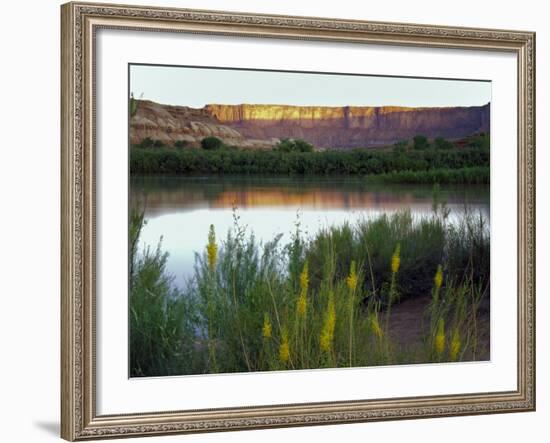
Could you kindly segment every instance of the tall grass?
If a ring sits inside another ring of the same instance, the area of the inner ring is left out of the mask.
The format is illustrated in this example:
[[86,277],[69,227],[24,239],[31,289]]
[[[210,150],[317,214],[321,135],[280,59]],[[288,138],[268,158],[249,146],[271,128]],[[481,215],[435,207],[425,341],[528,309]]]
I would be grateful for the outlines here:
[[[240,372],[426,362],[455,361],[480,358],[480,306],[489,296],[489,233],[484,218],[466,213],[460,220],[449,224],[444,206],[435,203],[433,215],[414,218],[408,211],[363,220],[354,225],[347,224],[325,228],[309,238],[302,234],[299,222],[289,244],[281,244],[281,235],[262,245],[242,226],[236,213],[234,227],[221,242],[212,225],[203,251],[196,254],[194,278],[185,289],[175,289],[165,271],[166,254],[159,248],[138,253],[131,248],[133,269],[130,300],[131,312],[131,363],[133,375],[155,375]],[[417,346],[407,346],[392,330],[393,314],[402,302],[416,298],[425,302],[424,315],[416,320],[423,325],[423,341]],[[131,227],[131,231],[139,235],[140,227]],[[134,222],[139,225],[143,220],[136,216]]]

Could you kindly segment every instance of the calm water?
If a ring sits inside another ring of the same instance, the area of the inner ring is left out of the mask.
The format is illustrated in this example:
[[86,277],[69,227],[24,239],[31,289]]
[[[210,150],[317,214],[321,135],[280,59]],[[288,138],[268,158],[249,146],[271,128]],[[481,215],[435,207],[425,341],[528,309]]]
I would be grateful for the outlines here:
[[[235,207],[241,223],[253,231],[257,239],[265,241],[271,240],[276,234],[283,234],[283,244],[288,240],[297,220],[305,233],[312,234],[323,227],[348,221],[352,223],[360,219],[409,208],[414,215],[429,214],[432,210],[432,186],[366,184],[356,177],[315,177],[299,178],[277,177],[204,176],[200,177],[131,177],[131,205],[144,204],[147,223],[142,232],[141,247],[148,245],[155,247],[162,236],[162,248],[169,253],[167,269],[175,278],[175,283],[181,287],[193,274],[194,252],[204,252],[210,224],[214,224],[218,239],[223,239],[234,222],[233,215]],[[440,195],[451,211],[451,220],[465,211],[465,206],[489,219],[489,186],[442,186]]]

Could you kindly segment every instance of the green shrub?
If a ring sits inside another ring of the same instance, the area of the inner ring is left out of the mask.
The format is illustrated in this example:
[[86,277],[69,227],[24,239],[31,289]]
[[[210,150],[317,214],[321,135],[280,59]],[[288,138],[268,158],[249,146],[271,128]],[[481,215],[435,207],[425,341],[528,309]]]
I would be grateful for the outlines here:
[[134,377],[143,376],[174,375],[184,372],[194,372],[201,364],[200,355],[196,355],[195,348],[196,308],[192,299],[182,294],[172,283],[172,278],[165,270],[167,254],[162,252],[160,242],[155,251],[147,248],[139,253],[137,249],[138,239],[144,222],[143,215],[133,211],[130,220],[130,296],[129,303],[130,343],[130,375]]
[[408,141],[406,140],[402,140],[395,143],[394,142],[393,149],[394,153],[400,154],[404,154],[406,152],[408,144]]
[[[475,359],[478,352],[478,338],[483,332],[476,315],[481,301],[489,297],[489,231],[484,222],[468,216],[452,225],[447,223],[444,212],[414,219],[408,211],[337,227],[329,227],[311,237],[303,237],[298,228],[289,245],[280,246],[280,235],[261,246],[237,221],[223,242],[219,241],[212,226],[203,252],[196,255],[195,277],[183,292],[172,286],[164,268],[166,257],[159,246],[155,251],[146,250],[132,260],[135,269],[130,288],[131,375],[136,376],[217,373],[355,366]],[[427,300],[425,312],[418,314],[418,322],[428,321],[423,344],[414,348],[404,347],[398,343],[391,325],[391,305],[399,304],[405,297],[422,297]],[[131,226],[131,233],[139,235],[140,230]]]
[[156,141],[149,137],[145,137],[137,146],[140,148],[145,149],[153,147]]
[[277,151],[289,153],[290,152],[313,152],[314,148],[312,144],[300,139],[290,139],[287,138],[280,140],[277,144],[274,149]]
[[469,146],[475,148],[485,150],[489,150],[490,146],[490,137],[488,133],[482,133],[472,138],[469,143]]
[[434,147],[439,150],[452,149],[456,146],[451,142],[442,137],[436,137],[434,141]]
[[[157,149],[144,149],[140,146],[135,146],[131,149],[130,162],[130,170],[132,174],[189,174],[212,173],[247,174],[354,174],[361,175],[384,174],[391,175],[397,173],[430,173],[430,180],[438,178],[442,175],[437,173],[438,169],[453,170],[469,168],[489,167],[489,151],[473,148],[446,150],[409,150],[398,155],[392,152],[361,149],[345,151],[295,152],[251,150],[232,150],[228,149],[210,150],[199,149],[191,150]],[[476,179],[473,170],[463,179]]]
[[478,167],[471,167],[455,169],[436,169],[424,171],[413,171],[409,170],[401,171],[396,171],[368,176],[364,179],[368,182],[379,183],[399,183],[422,184],[490,184],[490,170],[488,166],[480,166]]
[[414,149],[419,150],[425,150],[429,148],[430,147],[429,142],[426,136],[419,134],[420,135],[416,135],[413,139],[413,145]]
[[201,146],[203,149],[212,151],[214,150],[218,150],[222,148],[223,144],[222,140],[218,138],[213,136],[208,136],[210,137],[206,137],[201,140]]

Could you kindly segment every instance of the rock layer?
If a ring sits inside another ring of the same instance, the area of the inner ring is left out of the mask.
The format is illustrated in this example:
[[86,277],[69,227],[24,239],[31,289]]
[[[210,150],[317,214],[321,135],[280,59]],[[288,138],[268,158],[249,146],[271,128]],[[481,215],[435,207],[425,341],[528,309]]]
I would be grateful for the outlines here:
[[272,137],[283,138],[302,138],[318,147],[351,148],[390,144],[422,134],[430,138],[441,136],[447,138],[454,139],[489,131],[490,105],[475,107],[421,108],[391,107],[310,107],[258,105],[248,105],[207,105],[206,109],[222,124],[230,126],[246,137],[263,139]]
[[137,100],[137,112],[130,120],[130,144],[138,144],[146,138],[158,140],[167,145],[172,145],[177,141],[184,141],[190,146],[198,146],[203,138],[213,136],[220,138],[227,144],[251,148],[272,148],[278,140],[255,140],[245,137],[231,126],[222,124],[205,108],[198,109],[182,106],[165,105],[145,100]]
[[239,105],[211,104],[199,109],[180,106],[161,105],[153,102],[139,100],[136,115],[131,118],[131,143],[138,143],[147,136],[171,145],[177,140],[184,140],[195,146],[206,136],[216,136],[228,144],[254,148],[270,148],[281,138],[301,138],[320,148],[346,148],[365,147],[390,144],[422,134],[430,138],[441,136],[450,139],[462,138],[477,133],[490,131],[490,105],[470,107],[409,108],[405,107],[327,107],[243,104]]

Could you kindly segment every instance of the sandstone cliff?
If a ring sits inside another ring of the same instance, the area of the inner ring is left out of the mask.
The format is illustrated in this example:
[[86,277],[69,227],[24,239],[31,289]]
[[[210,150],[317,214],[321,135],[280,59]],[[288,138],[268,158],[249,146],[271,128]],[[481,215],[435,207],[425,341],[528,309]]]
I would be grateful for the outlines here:
[[225,143],[254,148],[270,148],[279,138],[301,138],[321,148],[350,148],[392,144],[398,140],[409,139],[420,133],[430,138],[441,136],[450,139],[462,138],[476,133],[489,131],[490,119],[490,106],[433,108],[381,107],[327,107],[243,104],[239,105],[210,104],[200,109],[178,106],[161,105],[150,101],[139,101],[136,115],[131,120],[130,142],[137,143],[147,136],[171,144],[177,140],[185,140],[194,146],[207,136],[220,137]]
[[191,146],[198,146],[203,138],[213,136],[220,138],[227,144],[253,148],[271,148],[278,140],[254,140],[246,137],[230,126],[222,124],[205,108],[199,109],[182,106],[165,105],[145,100],[137,100],[137,112],[130,120],[130,143],[137,144],[148,137],[154,140],[158,140],[168,145],[172,145],[179,140],[185,141]]
[[489,130],[490,112],[490,105],[475,107],[423,108],[387,107],[311,107],[256,105],[209,105],[204,108],[221,123],[230,126],[246,137],[264,139],[273,137],[282,138],[302,138],[319,147],[347,148],[391,144],[399,140],[412,138],[419,133],[431,138],[441,136],[447,138],[454,139]]

